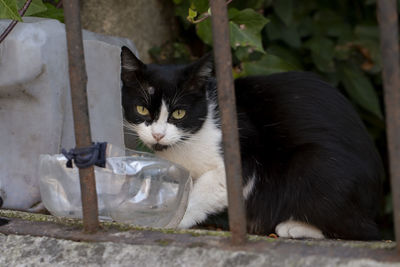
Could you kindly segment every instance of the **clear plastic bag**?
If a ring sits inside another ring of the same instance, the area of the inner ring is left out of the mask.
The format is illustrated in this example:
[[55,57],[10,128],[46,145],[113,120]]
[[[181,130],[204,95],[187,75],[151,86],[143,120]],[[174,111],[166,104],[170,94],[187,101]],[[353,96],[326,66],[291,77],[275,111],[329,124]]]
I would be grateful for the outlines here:
[[[173,228],[177,226],[185,213],[192,181],[187,170],[180,166],[147,153],[129,150],[123,150],[111,146],[107,148],[106,168],[95,167],[96,187],[98,196],[99,218],[105,220],[114,220],[120,222],[150,227],[160,227]],[[43,204],[53,215],[74,218],[82,218],[82,209],[78,168],[66,168],[67,159],[62,155],[40,155],[40,190]]]

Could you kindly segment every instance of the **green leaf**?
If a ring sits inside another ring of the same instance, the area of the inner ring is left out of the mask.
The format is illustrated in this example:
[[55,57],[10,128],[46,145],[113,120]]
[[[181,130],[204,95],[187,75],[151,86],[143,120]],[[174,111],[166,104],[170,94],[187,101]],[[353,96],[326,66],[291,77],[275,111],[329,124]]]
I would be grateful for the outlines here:
[[334,58],[340,60],[347,60],[350,58],[352,50],[350,45],[347,43],[341,43],[343,44],[338,44],[335,46],[334,53]]
[[[235,9],[230,9],[230,17],[231,21],[229,22],[230,32],[230,43],[232,48],[235,49],[240,46],[243,47],[248,47],[256,51],[264,52],[262,44],[261,34],[261,30],[268,21],[268,20],[261,15],[257,13],[253,10],[247,9],[239,11]],[[209,45],[212,45],[212,37],[211,20],[206,20],[196,25],[197,34],[203,42]]]
[[190,4],[189,1],[185,0],[186,1],[183,1],[175,7],[175,16],[179,17],[180,21],[181,22],[184,29],[186,30],[192,26],[193,24],[187,20],[188,10],[190,8]]
[[257,10],[261,9],[269,5],[269,2],[272,0],[233,0],[229,5],[229,7],[233,7],[239,9],[251,8]]
[[314,23],[313,21],[314,29],[314,35],[320,35],[332,37],[339,37],[342,39],[347,39],[351,38],[352,34],[352,30],[350,24],[344,20],[343,15],[339,14],[332,10],[322,10],[317,12],[314,16]]
[[15,0],[0,0],[0,19],[11,19],[13,20],[22,21],[22,20],[18,12],[17,4]]
[[295,66],[274,55],[269,54],[265,54],[259,61],[249,62],[244,62],[243,65],[243,71],[245,75],[268,75],[273,73],[289,71],[294,70],[298,70]]
[[369,62],[374,65],[369,68],[363,68],[364,70],[368,70],[369,73],[377,73],[381,71],[382,65],[380,48],[379,43],[377,40],[367,39],[359,39],[361,40],[356,40],[352,43],[357,46],[358,46],[358,51],[363,50],[365,54],[363,54],[363,56],[361,64],[366,63],[364,62]]
[[267,53],[270,54],[274,55],[282,59],[288,63],[296,67],[296,69],[303,69],[301,58],[296,52],[281,45],[273,44],[268,46]]
[[192,4],[195,8],[196,11],[200,14],[207,12],[207,11],[209,7],[209,1],[207,0],[191,0]]
[[367,76],[355,65],[342,64],[338,67],[341,82],[344,84],[344,87],[350,98],[360,106],[376,116],[381,119],[383,118],[379,101],[377,94],[371,82]]
[[238,9],[234,8],[229,8],[228,11],[228,19],[231,20],[233,16],[236,16],[240,11]]
[[357,25],[354,30],[355,35],[359,38],[367,38],[379,40],[379,27],[376,25]]
[[47,10],[43,12],[37,13],[34,15],[37,17],[41,17],[54,19],[58,20],[63,23],[64,23],[64,14],[63,9],[59,8],[57,8],[53,5],[49,3],[45,3],[45,5],[47,8]]
[[234,54],[239,61],[247,61],[249,60],[249,56],[251,53],[250,51],[249,53],[249,48],[243,47],[237,47],[239,48],[235,49]]
[[264,52],[259,52],[249,47],[245,47],[239,46],[233,52],[234,56],[241,62],[252,61],[257,61],[266,53]]
[[299,20],[299,22],[296,21],[297,24],[298,22],[298,28],[297,26],[299,36],[303,38],[303,37],[307,37],[311,35],[313,31],[314,25],[313,26],[314,23],[311,17],[304,17]]
[[191,22],[193,22],[197,16],[197,11],[192,9],[193,8],[189,8],[188,13],[187,20]]
[[278,16],[284,23],[287,26],[291,24],[293,15],[293,0],[275,0],[274,3],[274,10],[275,12]]
[[269,20],[262,15],[256,12],[252,9],[246,9],[239,11],[238,11],[234,9],[230,9],[229,12],[229,17],[231,21],[239,25],[243,25],[244,26],[246,30],[256,33],[260,32],[269,21]]
[[299,33],[300,33],[296,26],[294,25],[287,26],[280,21],[274,14],[270,18],[270,23],[266,26],[268,38],[273,41],[278,40],[282,40],[290,46],[295,48],[299,48],[301,45],[301,41]]
[[196,25],[196,30],[197,34],[202,41],[207,44],[212,46],[213,41],[212,38],[212,33],[211,20],[209,19],[207,19],[197,24]]
[[141,140],[137,139],[137,143],[135,149],[135,150],[145,152],[154,154],[154,151],[153,151],[144,144]]
[[[26,11],[24,16],[31,16],[37,13],[43,12],[47,10],[46,6],[43,4],[42,0],[33,0]],[[23,9],[22,8],[27,0],[17,0],[17,5],[19,9]]]
[[262,45],[261,34],[259,33],[255,33],[251,30],[244,28],[240,28],[242,27],[238,25],[231,21],[229,22],[230,34],[230,43],[232,48],[235,49],[239,46],[247,46],[252,48],[257,51],[264,52],[263,46]]
[[309,48],[311,50],[311,54],[313,61],[319,70],[323,72],[333,72],[335,69],[335,67],[333,59],[335,51],[334,49],[335,47],[333,41],[327,38],[323,37],[313,37],[305,43],[305,47]]

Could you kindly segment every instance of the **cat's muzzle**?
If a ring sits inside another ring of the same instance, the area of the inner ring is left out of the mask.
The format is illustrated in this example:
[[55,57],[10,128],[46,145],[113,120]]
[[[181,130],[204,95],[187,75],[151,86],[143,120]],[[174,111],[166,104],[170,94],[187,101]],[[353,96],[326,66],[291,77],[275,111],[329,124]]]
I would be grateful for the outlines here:
[[167,145],[163,145],[158,143],[152,146],[153,150],[157,151],[161,151],[168,148],[168,147]]

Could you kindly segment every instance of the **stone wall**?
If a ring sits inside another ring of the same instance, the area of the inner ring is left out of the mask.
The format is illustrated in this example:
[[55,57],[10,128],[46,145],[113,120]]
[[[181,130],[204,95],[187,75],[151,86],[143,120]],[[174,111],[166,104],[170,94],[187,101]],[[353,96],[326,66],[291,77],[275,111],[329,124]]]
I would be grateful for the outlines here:
[[146,63],[151,61],[147,51],[152,47],[161,45],[172,38],[176,31],[174,15],[171,1],[167,0],[137,0],[133,1],[123,0],[83,0],[81,10],[83,28],[92,31],[105,34],[128,38],[134,41],[136,48],[138,49],[140,58]]

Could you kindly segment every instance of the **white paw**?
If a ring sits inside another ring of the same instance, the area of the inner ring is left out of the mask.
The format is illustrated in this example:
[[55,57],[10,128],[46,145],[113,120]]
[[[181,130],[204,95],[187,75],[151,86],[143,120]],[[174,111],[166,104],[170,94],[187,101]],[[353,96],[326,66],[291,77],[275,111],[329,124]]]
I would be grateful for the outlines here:
[[187,214],[185,214],[185,215],[180,223],[179,222],[178,228],[183,229],[187,229],[197,224],[195,220],[191,216],[187,216]]
[[320,230],[314,226],[302,222],[294,221],[289,220],[281,223],[276,226],[275,231],[278,235],[278,236],[286,238],[305,238],[322,239],[325,237],[324,236]]

